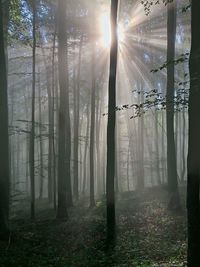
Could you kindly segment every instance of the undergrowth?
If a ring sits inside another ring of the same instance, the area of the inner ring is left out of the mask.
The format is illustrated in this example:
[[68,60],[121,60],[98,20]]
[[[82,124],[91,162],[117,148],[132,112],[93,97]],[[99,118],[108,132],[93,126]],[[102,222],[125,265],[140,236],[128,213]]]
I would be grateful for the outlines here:
[[165,267],[185,266],[186,254],[186,219],[185,212],[178,214],[172,213],[166,209],[167,205],[167,197],[165,192],[157,190],[149,190],[142,193],[130,192],[124,193],[117,196],[117,237],[115,247],[112,251],[106,251],[106,206],[104,197],[97,201],[95,208],[91,210],[82,200],[73,208],[69,210],[69,219],[66,221],[59,221],[54,218],[54,212],[46,203],[38,204],[37,220],[33,223],[28,218],[27,209],[16,213],[11,222],[11,231],[9,240],[4,241],[0,241],[0,267],[7,267],[82,267],[102,267],[113,266],[126,267],[130,266],[137,267],[144,266]]

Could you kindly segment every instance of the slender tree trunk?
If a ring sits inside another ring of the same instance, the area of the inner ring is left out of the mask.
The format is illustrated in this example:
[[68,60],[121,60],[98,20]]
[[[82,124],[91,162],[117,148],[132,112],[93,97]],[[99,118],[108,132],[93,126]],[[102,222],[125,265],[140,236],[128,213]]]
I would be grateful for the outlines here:
[[161,185],[160,169],[160,165],[159,160],[160,160],[159,147],[159,140],[158,125],[159,119],[158,115],[158,111],[156,109],[155,111],[155,139],[156,155],[156,163],[157,179],[158,185]]
[[0,163],[1,161],[0,168],[0,233],[6,234],[8,227],[9,202],[9,178],[10,180],[9,173],[9,148],[8,125],[8,107],[7,84],[7,80],[6,61],[6,57],[4,39],[3,13],[2,6],[2,1],[0,1],[0,120],[1,124],[0,131]]
[[43,158],[43,146],[42,129],[42,112],[41,107],[42,103],[41,92],[40,75],[40,71],[39,70],[38,87],[38,97],[39,115],[39,140],[40,162],[40,180],[39,195],[39,199],[42,199],[43,195],[44,179]]
[[186,174],[186,164],[185,149],[185,141],[186,125],[185,112],[183,109],[182,113],[183,127],[182,145],[182,171],[181,176],[182,182],[184,182]]
[[[29,188],[30,171],[29,164],[29,158],[30,154],[29,151],[30,147],[29,149],[30,143],[30,135],[28,132],[26,135],[26,192],[28,197],[30,193]],[[27,127],[27,131],[29,131],[29,126],[28,126]],[[28,122],[27,124],[28,125]]]
[[107,158],[106,181],[106,186],[107,208],[107,239],[108,243],[112,243],[115,238],[115,192],[114,188],[115,174],[115,135],[116,113],[115,109],[116,107],[116,87],[117,65],[118,42],[117,33],[117,22],[118,4],[118,0],[111,0],[111,28],[112,40],[110,54],[109,82],[108,95],[108,113],[107,136]]
[[200,110],[200,67],[200,30],[199,32],[200,18],[199,14],[200,6],[200,0],[192,0],[192,16],[191,20],[192,38],[190,60],[189,64],[190,72],[190,85],[189,108],[189,136],[188,159],[188,173],[187,196],[188,224],[188,267],[196,267],[200,266],[200,255],[199,251],[200,243],[200,176],[200,159],[199,155],[200,147],[200,122],[199,118]]
[[47,84],[48,102],[48,126],[49,130],[48,143],[48,199],[51,204],[53,200],[53,137],[52,139],[54,129],[52,124],[54,113],[53,114],[52,96],[50,81],[49,80],[50,76],[50,72],[48,67],[47,66],[46,74]]
[[[180,203],[178,187],[177,171],[176,152],[175,148],[174,131],[174,64],[170,63],[167,67],[167,82],[166,105],[166,109],[167,131],[167,166],[168,186],[170,197],[169,206],[168,204],[169,209],[180,209]],[[168,36],[167,41],[167,62],[173,61],[175,56],[175,47],[176,25],[176,1],[168,4],[168,13],[167,32]]]
[[83,174],[83,183],[82,192],[84,196],[85,194],[86,187],[87,173],[87,153],[88,149],[89,135],[89,121],[90,123],[89,116],[89,104],[87,107],[87,113],[86,111],[87,117],[87,127],[86,131],[85,144],[84,151],[83,166],[84,169]]
[[90,206],[91,208],[95,206],[94,191],[94,149],[95,135],[94,137],[95,129],[95,91],[96,87],[95,80],[95,50],[93,46],[92,57],[92,79],[91,98],[91,117],[90,136]]
[[36,70],[35,72],[36,64],[36,5],[35,0],[32,3],[33,20],[32,23],[33,44],[32,53],[32,103],[31,120],[31,124],[30,143],[30,176],[31,194],[31,219],[35,219],[35,165],[35,116],[35,97],[36,77]]
[[[119,193],[119,178],[120,174],[119,169],[121,168],[118,168],[118,164],[120,163],[120,148],[121,150],[120,143],[120,134],[119,127],[116,126],[118,126],[117,123],[116,123],[115,130],[115,190],[116,194]],[[116,116],[116,122],[117,122],[118,121]]]
[[66,56],[66,45],[67,41],[66,30],[66,0],[59,0],[58,3],[58,61],[59,75],[60,97],[59,115],[58,152],[58,197],[57,218],[68,218],[67,209],[67,179],[70,179],[70,151],[66,151],[67,149],[70,150],[70,129],[69,106],[68,83],[66,76],[67,67]]
[[20,184],[20,152],[21,154],[20,145],[20,137],[18,132],[17,137],[16,152],[16,176],[15,180],[17,192],[19,190]]
[[130,187],[129,174],[129,168],[130,154],[129,148],[130,146],[130,142],[128,146],[127,157],[127,187],[128,193],[130,191]]
[[[144,152],[144,117],[143,110],[141,110],[141,114],[138,118],[138,150],[139,154],[138,152],[139,163],[138,161],[139,167],[139,171],[137,179],[137,188],[140,190],[144,189]],[[140,84],[140,88],[141,92],[138,96],[139,100],[138,102],[139,104],[144,102],[143,87],[143,86],[144,85]],[[141,80],[140,83],[142,83],[143,82]],[[138,87],[139,89],[139,86]]]
[[53,151],[53,192],[54,206],[54,210],[56,210],[57,200],[57,193],[56,195],[57,189],[57,176],[56,169],[57,165],[56,156],[56,151],[55,132],[55,95],[56,97],[55,88],[55,54],[56,36],[56,31],[57,25],[55,25],[54,35],[53,39],[53,43],[52,60],[52,106],[53,110],[52,121],[52,127],[53,131],[52,133]]
[[65,71],[66,69],[65,77],[66,75],[66,98],[65,102],[66,108],[66,130],[65,134],[66,144],[65,150],[66,148],[66,170],[67,196],[67,205],[68,207],[72,207],[73,206],[72,193],[71,174],[71,125],[70,114],[69,95],[69,75],[68,56],[68,45],[66,45],[67,43],[67,34],[66,37],[65,45],[66,49],[66,53],[65,58],[66,66]]
[[95,141],[96,147],[96,168],[97,186],[97,194],[100,195],[101,193],[101,179],[100,174],[101,162],[100,153],[100,143],[99,145],[100,137],[100,129],[101,117],[100,100],[100,87],[98,87],[96,91],[96,125],[95,131],[96,135],[96,143]]
[[74,171],[74,184],[73,188],[74,194],[75,199],[77,200],[79,196],[79,189],[78,191],[79,185],[79,156],[78,152],[79,148],[79,124],[80,118],[79,120],[80,114],[80,78],[81,62],[82,52],[83,38],[83,34],[80,39],[79,50],[78,62],[77,79],[77,83],[76,83],[74,88],[75,92],[74,97],[75,95],[74,103],[75,101],[74,124]]
[[165,138],[166,134],[165,130],[164,126],[165,128],[165,116],[164,112],[166,111],[161,111],[162,113],[162,182],[164,185],[166,178],[166,165],[165,160],[166,154],[165,150],[166,152],[165,147]]

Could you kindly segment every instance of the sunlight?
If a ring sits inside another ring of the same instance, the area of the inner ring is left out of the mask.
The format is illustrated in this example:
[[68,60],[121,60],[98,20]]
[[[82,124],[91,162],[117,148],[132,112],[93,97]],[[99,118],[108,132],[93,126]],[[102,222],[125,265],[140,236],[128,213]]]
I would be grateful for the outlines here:
[[102,46],[106,47],[110,47],[111,43],[111,31],[110,18],[108,13],[104,13],[101,15],[100,22],[101,36],[102,36],[101,40]]
[[[111,44],[112,39],[111,36],[111,32],[110,17],[109,13],[103,13],[100,18],[100,25],[101,39],[101,43],[103,47],[109,48]],[[118,24],[117,35],[118,33],[118,38],[119,42],[123,42],[124,40],[124,30],[122,25],[120,24]]]

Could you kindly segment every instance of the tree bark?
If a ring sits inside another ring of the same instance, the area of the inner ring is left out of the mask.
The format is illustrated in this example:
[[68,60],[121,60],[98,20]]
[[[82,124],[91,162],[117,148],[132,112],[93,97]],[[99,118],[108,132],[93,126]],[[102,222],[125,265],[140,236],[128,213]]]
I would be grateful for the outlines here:
[[59,115],[58,152],[58,199],[57,214],[57,218],[68,218],[67,207],[67,180],[71,179],[70,176],[70,155],[71,147],[70,128],[69,105],[68,85],[68,81],[66,77],[68,73],[66,74],[67,69],[66,54],[67,37],[66,34],[66,0],[59,0],[58,3],[58,65],[59,75],[60,97]]
[[79,185],[79,156],[78,152],[79,148],[79,137],[80,111],[80,77],[81,65],[82,49],[83,39],[83,35],[81,35],[80,39],[79,50],[78,63],[77,78],[77,82],[74,87],[75,92],[74,97],[75,95],[74,104],[75,102],[74,109],[75,107],[74,118],[74,165],[74,182],[73,191],[75,199],[78,200],[79,194],[79,189],[78,191]]
[[192,15],[191,22],[192,38],[190,60],[189,64],[190,74],[190,84],[189,107],[189,136],[188,159],[187,158],[188,166],[188,172],[187,195],[188,226],[188,267],[196,267],[200,266],[200,255],[199,251],[200,241],[200,197],[199,193],[200,187],[200,162],[199,158],[200,144],[200,122],[199,118],[200,110],[200,67],[200,30],[199,32],[200,18],[199,14],[200,6],[200,0],[192,0]]
[[0,132],[0,163],[1,161],[0,168],[0,233],[6,234],[8,227],[9,202],[9,178],[10,180],[9,173],[9,148],[8,125],[8,107],[7,84],[7,80],[6,59],[4,39],[3,13],[2,6],[2,1],[0,1],[0,119],[1,123]]
[[106,187],[107,209],[107,239],[108,243],[112,243],[115,238],[115,193],[114,187],[115,177],[115,135],[116,113],[115,109],[116,107],[116,86],[117,64],[118,43],[117,32],[117,22],[118,4],[118,0],[111,0],[111,30],[112,38],[110,54],[109,82],[108,93],[108,113],[107,136],[107,158],[106,181]]
[[42,100],[41,93],[40,73],[39,72],[38,83],[38,102],[39,110],[39,141],[40,161],[39,159],[40,163],[40,180],[39,195],[39,199],[42,199],[43,195],[44,181],[44,171],[43,166],[44,168],[43,159],[43,146],[42,129],[42,109],[41,105]]
[[36,77],[36,69],[35,71],[36,65],[36,5],[35,0],[33,0],[32,5],[33,18],[32,25],[33,44],[32,53],[32,102],[31,119],[31,123],[30,142],[30,176],[31,196],[31,208],[30,206],[31,212],[31,219],[35,219],[35,165],[35,116],[35,97]]
[[172,2],[174,3],[169,3],[168,6],[167,30],[167,62],[170,62],[167,67],[167,81],[166,104],[166,110],[167,132],[167,168],[168,186],[170,197],[169,206],[168,204],[169,209],[180,209],[180,203],[178,187],[177,173],[176,152],[175,148],[174,131],[174,65],[172,62],[175,56],[175,48],[176,26],[176,1]]
[[[95,206],[94,191],[94,161],[95,163],[94,156],[94,149],[95,135],[94,137],[95,131],[95,91],[96,87],[95,80],[95,50],[93,46],[92,57],[92,79],[91,98],[91,117],[90,136],[90,206],[91,208]],[[94,43],[93,45],[95,45]]]
[[87,178],[87,155],[89,139],[89,126],[90,122],[89,117],[89,105],[87,105],[87,109],[86,113],[87,123],[86,133],[85,142],[84,152],[83,163],[83,169],[84,167],[83,174],[83,181],[82,194],[85,195],[86,186]]

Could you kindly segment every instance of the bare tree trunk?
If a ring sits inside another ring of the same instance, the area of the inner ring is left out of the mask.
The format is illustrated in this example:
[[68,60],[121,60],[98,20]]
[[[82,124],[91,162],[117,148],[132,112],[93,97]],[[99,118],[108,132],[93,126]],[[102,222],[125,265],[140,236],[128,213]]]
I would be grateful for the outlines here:
[[[166,109],[167,131],[167,167],[168,185],[170,196],[169,206],[168,204],[169,209],[180,209],[180,202],[178,186],[177,171],[176,152],[175,148],[174,131],[174,64],[168,64],[167,69],[167,82],[166,105]],[[173,62],[175,55],[175,47],[176,25],[176,1],[168,4],[168,21],[167,30],[168,34],[167,51],[167,62]]]
[[[95,94],[96,89],[95,78],[95,52],[96,52],[94,47],[93,46],[92,57],[92,78],[91,97],[91,117],[90,136],[90,206],[91,208],[95,206],[94,191],[94,144],[95,138],[94,134],[95,130]],[[95,45],[94,43],[93,45]]]
[[6,61],[6,57],[4,39],[3,13],[2,6],[2,1],[0,1],[0,119],[1,123],[0,132],[0,160],[1,164],[0,165],[0,233],[6,234],[8,227],[9,202],[9,178],[10,180],[9,173],[9,148],[8,125],[8,107],[7,84],[7,80]]
[[130,187],[129,176],[129,167],[130,153],[129,149],[130,145],[130,142],[128,146],[127,157],[127,187],[128,193],[130,191]]
[[[116,122],[115,133],[115,143],[116,141],[115,146],[115,192],[118,193],[119,193],[119,181],[120,171],[118,170],[121,168],[117,166],[120,164],[120,148],[121,150],[120,143],[120,133],[118,125]],[[119,121],[117,121],[117,116],[116,119],[117,123]]]
[[100,137],[100,129],[101,117],[100,100],[100,87],[98,87],[96,91],[96,124],[95,122],[96,128],[95,127],[96,137],[96,143],[95,141],[96,147],[96,168],[97,186],[97,194],[100,195],[101,193],[101,182],[100,171],[101,165],[100,160],[101,162],[100,153],[100,143],[99,145]]
[[165,139],[166,133],[164,129],[165,124],[164,117],[165,119],[164,112],[163,110],[162,113],[162,181],[163,185],[165,183],[166,175],[166,171],[165,156],[166,151],[165,148]]
[[67,209],[67,180],[71,179],[70,174],[70,161],[71,141],[69,109],[69,102],[68,81],[66,77],[67,66],[66,57],[67,57],[66,52],[66,45],[67,41],[66,30],[66,0],[59,0],[58,3],[58,60],[59,76],[60,96],[59,119],[59,125],[58,148],[58,197],[57,218],[68,218]]
[[[139,171],[137,179],[137,188],[140,190],[144,189],[144,119],[143,110],[141,110],[141,114],[138,118],[138,153],[139,151],[138,156],[139,160],[138,165],[139,163]],[[141,92],[138,96],[138,102],[139,104],[144,102],[143,87],[143,86],[144,85],[140,84],[140,88]],[[140,83],[142,83],[143,82],[141,80]],[[138,87],[139,89],[139,86]]]
[[159,111],[155,110],[155,139],[156,155],[156,163],[157,179],[158,185],[161,185],[160,170],[160,166],[159,159],[160,161],[159,145],[159,139],[158,126],[159,120],[158,116],[158,112]]
[[74,184],[73,188],[74,194],[75,199],[77,200],[79,196],[79,189],[78,191],[79,185],[79,156],[78,152],[79,148],[79,124],[80,118],[79,120],[80,114],[80,77],[81,63],[82,51],[83,39],[83,35],[81,35],[79,47],[78,65],[77,76],[77,82],[74,88],[75,92],[74,97],[75,97],[74,101],[75,103],[74,122],[74,170],[73,168],[74,174]]
[[35,0],[33,0],[32,4],[33,20],[32,24],[33,26],[32,32],[33,36],[33,40],[32,57],[32,103],[31,120],[31,124],[30,143],[30,175],[31,195],[31,219],[35,219],[35,99],[36,75],[35,71],[36,65],[36,5]]
[[40,71],[39,70],[38,85],[38,95],[39,117],[39,144],[40,150],[39,148],[40,154],[40,180],[39,195],[39,199],[42,199],[43,195],[44,176],[43,163],[43,146],[42,129],[42,119],[41,102],[42,102],[41,93],[40,75]]
[[118,0],[111,0],[111,28],[112,40],[110,54],[109,82],[109,86],[108,91],[109,91],[108,100],[108,114],[107,137],[107,159],[106,182],[106,186],[107,208],[107,239],[108,243],[112,243],[115,238],[115,191],[114,187],[115,177],[115,135],[116,113],[115,109],[116,107],[116,87],[117,65],[118,42],[117,33],[117,22],[118,4]]
[[[66,64],[66,69],[65,67],[66,73],[65,72],[66,80],[66,92],[65,94],[66,98],[65,102],[66,108],[65,107],[66,117],[66,130],[65,134],[66,144],[65,150],[66,148],[66,170],[67,196],[67,205],[68,207],[72,207],[73,206],[72,193],[71,174],[71,123],[70,114],[69,95],[69,75],[68,56],[68,45],[65,45],[66,48],[65,60]],[[66,38],[65,44],[67,43],[67,35]]]
[[184,182],[186,174],[186,164],[185,149],[185,141],[186,125],[185,112],[183,109],[182,113],[183,127],[182,147],[182,171],[181,176],[182,182]]
[[200,243],[200,201],[200,159],[199,155],[200,147],[200,122],[199,118],[200,110],[200,67],[200,30],[199,32],[200,18],[199,14],[200,6],[200,0],[192,0],[192,18],[191,22],[192,36],[192,40],[190,58],[189,66],[190,70],[190,85],[189,108],[189,136],[188,159],[188,173],[187,196],[188,224],[188,267],[198,267],[200,264],[200,255],[199,251]]
[[85,144],[84,151],[83,166],[84,169],[83,174],[83,183],[82,192],[84,196],[85,194],[86,187],[87,173],[87,153],[88,149],[89,137],[89,121],[90,123],[89,116],[89,104],[87,107],[87,113],[86,111],[87,117],[87,126],[86,133]]
[[[56,95],[55,88],[55,66],[54,68],[55,62],[55,52],[56,34],[56,29],[57,25],[55,25],[55,29],[54,33],[53,42],[52,61],[52,106],[53,110],[52,119],[52,127],[53,131],[52,133],[53,151],[53,194],[54,210],[56,210],[57,200],[57,193],[56,195],[57,189],[57,174],[56,170],[57,166],[56,155],[56,151],[55,132],[55,99]],[[56,110],[57,112],[57,109]]]

